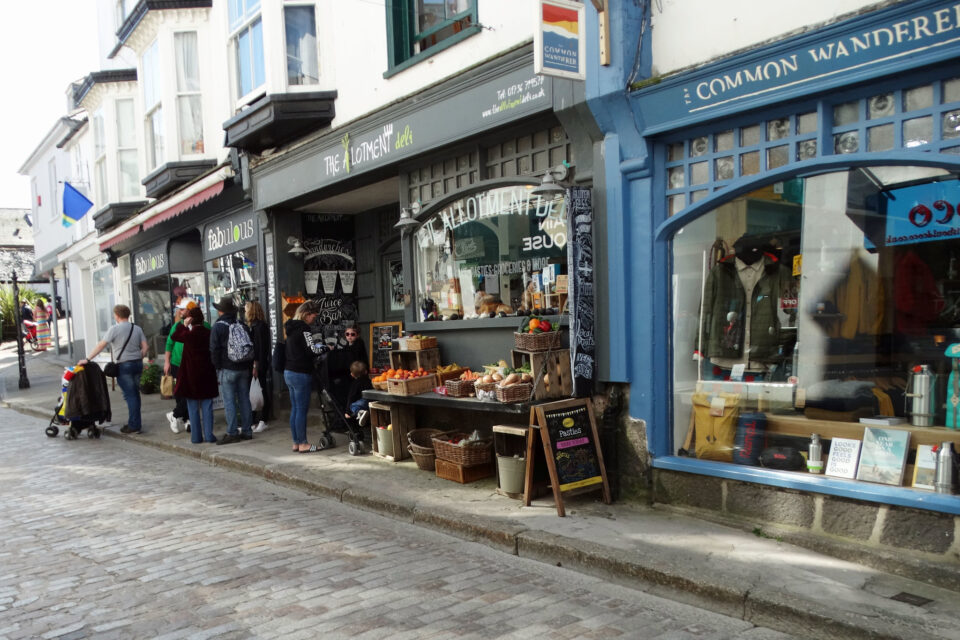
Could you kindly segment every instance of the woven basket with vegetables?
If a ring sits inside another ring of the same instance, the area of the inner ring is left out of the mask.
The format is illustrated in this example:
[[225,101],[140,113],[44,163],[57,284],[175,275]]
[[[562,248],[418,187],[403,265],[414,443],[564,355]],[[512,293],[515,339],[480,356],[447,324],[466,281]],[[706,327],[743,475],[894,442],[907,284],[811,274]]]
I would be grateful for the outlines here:
[[544,351],[561,347],[561,333],[549,321],[537,316],[531,316],[525,318],[515,335],[515,342],[517,349],[528,351]]

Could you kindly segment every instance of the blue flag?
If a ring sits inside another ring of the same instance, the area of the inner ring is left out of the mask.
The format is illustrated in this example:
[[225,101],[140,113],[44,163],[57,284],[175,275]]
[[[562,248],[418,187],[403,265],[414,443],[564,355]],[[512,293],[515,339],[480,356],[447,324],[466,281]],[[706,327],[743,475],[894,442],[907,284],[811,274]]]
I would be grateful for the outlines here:
[[89,210],[94,204],[69,183],[64,181],[62,225],[66,227],[70,226],[75,222],[80,220]]

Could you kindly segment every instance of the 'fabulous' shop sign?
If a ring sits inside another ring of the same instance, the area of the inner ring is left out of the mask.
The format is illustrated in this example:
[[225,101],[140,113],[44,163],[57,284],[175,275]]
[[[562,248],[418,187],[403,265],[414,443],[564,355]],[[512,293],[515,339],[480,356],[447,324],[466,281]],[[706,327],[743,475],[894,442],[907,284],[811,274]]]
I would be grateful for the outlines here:
[[257,244],[256,229],[257,229],[256,218],[253,212],[239,214],[208,224],[203,234],[204,256],[206,260],[226,255]]
[[949,59],[956,55],[955,43],[960,42],[960,3],[928,0],[903,3],[893,8],[854,18],[815,32],[787,40],[777,45],[677,76],[655,86],[632,94],[636,106],[642,113],[646,133],[657,133],[708,118],[724,115],[841,86],[895,72],[907,67],[916,67]]
[[138,282],[169,273],[169,267],[166,250],[166,243],[165,241],[144,251],[140,252],[134,254],[133,263],[133,278],[134,282]]

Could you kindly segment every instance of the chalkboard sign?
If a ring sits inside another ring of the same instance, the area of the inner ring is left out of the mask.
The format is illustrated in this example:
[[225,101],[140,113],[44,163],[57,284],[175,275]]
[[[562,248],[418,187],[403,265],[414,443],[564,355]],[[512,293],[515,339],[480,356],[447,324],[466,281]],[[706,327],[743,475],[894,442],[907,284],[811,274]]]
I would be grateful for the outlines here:
[[572,373],[572,395],[578,397],[589,396],[592,392],[596,369],[595,358],[595,323],[593,227],[592,192],[589,187],[570,187],[566,193],[566,209],[569,217],[568,226],[569,237],[568,241],[569,295],[568,301],[571,369]]
[[382,371],[390,369],[390,353],[393,343],[402,333],[402,322],[385,322],[383,323],[371,323],[370,328],[370,338],[369,342],[370,358],[370,368]]
[[539,430],[550,475],[558,515],[564,516],[562,493],[589,487],[602,488],[605,503],[610,503],[610,495],[591,400],[587,398],[568,400],[539,405],[531,409],[531,421]]

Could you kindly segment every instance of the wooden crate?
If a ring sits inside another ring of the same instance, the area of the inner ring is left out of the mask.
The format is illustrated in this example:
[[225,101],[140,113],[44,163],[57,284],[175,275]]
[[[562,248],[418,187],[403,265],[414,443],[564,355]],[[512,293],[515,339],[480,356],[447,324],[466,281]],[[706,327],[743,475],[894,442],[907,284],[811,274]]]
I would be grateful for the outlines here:
[[440,363],[440,356],[438,347],[433,349],[415,350],[394,350],[390,352],[390,360],[391,368],[396,369],[400,369],[415,370],[421,367],[428,371],[436,370]]
[[435,337],[425,337],[421,338],[407,338],[407,349],[412,351],[417,350],[423,350],[437,348],[438,346],[438,339]]
[[[572,394],[572,380],[569,349],[547,352],[534,352],[518,350],[512,350],[512,368],[518,368],[526,363],[530,363],[531,373],[534,382],[539,381],[534,392],[534,400],[568,397]],[[540,376],[541,369],[548,376],[549,384]]]
[[392,379],[388,380],[388,392],[395,395],[408,396],[416,395],[433,390],[436,385],[436,375],[427,375],[416,378],[404,379]]
[[464,484],[493,476],[495,471],[494,463],[492,460],[483,464],[465,467],[448,461],[437,458],[435,462],[435,472],[437,477],[453,481]]
[[[395,462],[411,457],[407,448],[407,433],[415,428],[415,408],[409,405],[389,404],[378,402],[371,402],[369,407],[370,415],[370,445],[373,455]],[[377,437],[377,430],[379,426],[385,426],[392,423],[393,427],[391,431],[395,454],[391,456],[383,454],[379,451],[379,445]]]

